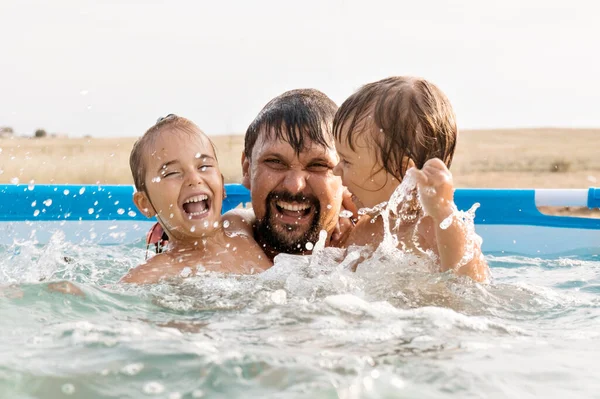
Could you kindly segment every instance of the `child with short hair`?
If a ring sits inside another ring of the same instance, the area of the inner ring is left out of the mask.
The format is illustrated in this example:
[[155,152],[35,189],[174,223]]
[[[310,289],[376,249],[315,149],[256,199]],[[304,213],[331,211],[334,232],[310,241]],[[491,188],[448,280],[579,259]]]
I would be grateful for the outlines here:
[[[438,87],[423,79],[412,77],[391,77],[364,86],[347,99],[336,112],[333,129],[340,161],[334,170],[353,195],[353,200],[358,208],[372,208],[389,200],[403,180],[409,175],[416,181],[415,195],[408,195],[389,216],[400,246],[407,251],[432,251],[436,256],[440,271],[454,270],[457,274],[469,276],[477,281],[487,281],[490,271],[482,254],[478,237],[469,237],[469,229],[464,219],[457,216],[453,197],[454,187],[449,167],[453,158],[458,132],[454,112],[448,99]],[[341,246],[380,244],[384,237],[384,213],[362,216]]]
[[246,224],[234,215],[225,217],[221,215],[222,203],[225,194],[223,177],[220,171],[213,143],[196,125],[187,119],[172,114],[160,120],[153,126],[135,143],[130,156],[130,165],[136,189],[133,200],[138,209],[148,217],[155,216],[168,237],[168,243],[165,250],[129,272],[121,282],[151,284],[170,277],[188,277],[200,271],[209,271],[245,274],[263,271],[273,265],[252,236],[245,234]]

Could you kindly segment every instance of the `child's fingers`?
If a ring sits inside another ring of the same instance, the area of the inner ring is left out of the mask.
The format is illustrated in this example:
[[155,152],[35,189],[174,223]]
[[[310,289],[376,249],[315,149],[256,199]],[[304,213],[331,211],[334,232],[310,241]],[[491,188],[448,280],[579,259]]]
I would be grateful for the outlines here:
[[429,180],[427,173],[422,170],[420,170],[416,168],[412,168],[407,171],[407,175],[409,175],[414,178],[418,186],[423,186],[428,184]]
[[347,188],[344,188],[344,191],[342,195],[342,210],[347,210],[352,212],[355,218],[358,214],[358,210],[356,205],[352,199],[352,195]]

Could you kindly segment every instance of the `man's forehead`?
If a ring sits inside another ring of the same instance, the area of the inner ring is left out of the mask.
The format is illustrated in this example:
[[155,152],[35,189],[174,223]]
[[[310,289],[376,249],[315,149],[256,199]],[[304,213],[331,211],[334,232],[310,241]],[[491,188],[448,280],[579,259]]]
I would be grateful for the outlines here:
[[287,140],[274,137],[268,137],[268,135],[261,135],[257,140],[254,147],[253,155],[259,157],[267,153],[277,153],[281,155],[298,157],[301,158],[306,158],[330,156],[336,156],[335,148],[333,144],[329,147],[308,140],[297,155],[294,148]]

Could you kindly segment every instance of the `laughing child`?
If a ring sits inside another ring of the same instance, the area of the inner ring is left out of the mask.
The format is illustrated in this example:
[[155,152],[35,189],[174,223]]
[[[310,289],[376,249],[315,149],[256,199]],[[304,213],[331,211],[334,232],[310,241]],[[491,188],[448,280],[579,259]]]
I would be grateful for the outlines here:
[[[417,183],[413,195],[407,195],[389,217],[390,226],[394,226],[399,248],[414,252],[433,252],[440,271],[452,270],[459,275],[466,275],[477,281],[487,281],[490,272],[480,249],[480,242],[464,218],[457,213],[453,198],[454,188],[451,174],[448,169],[452,160],[458,134],[454,113],[450,102],[440,89],[428,81],[412,77],[391,77],[364,86],[346,100],[338,110],[334,120],[334,134],[340,162],[334,170],[352,194],[357,208],[374,208],[390,199],[404,178],[409,176]],[[341,246],[346,247],[353,245],[379,245],[384,239],[384,215],[374,212],[361,218]]]
[[225,217],[221,216],[222,202],[225,195],[223,178],[220,171],[213,143],[194,123],[182,117],[170,115],[161,119],[153,126],[135,143],[130,156],[130,165],[136,189],[133,200],[138,209],[149,218],[155,216],[168,237],[168,244],[165,250],[129,272],[120,281],[130,283],[152,284],[166,278],[191,276],[200,271],[210,271],[240,274],[246,274],[264,271],[272,265],[252,236],[245,233],[246,223],[236,219],[236,215]]

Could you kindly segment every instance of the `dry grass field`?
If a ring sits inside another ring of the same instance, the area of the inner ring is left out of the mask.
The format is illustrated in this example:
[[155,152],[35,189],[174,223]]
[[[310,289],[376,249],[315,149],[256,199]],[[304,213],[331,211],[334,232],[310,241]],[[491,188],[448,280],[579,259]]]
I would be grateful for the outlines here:
[[[600,185],[600,157],[596,156],[600,145],[600,129],[512,129],[514,130],[465,131],[461,132],[452,168],[456,187],[503,188],[583,188]],[[39,139],[14,138],[0,140],[0,184],[18,182],[28,184],[32,181],[36,184],[133,184],[128,164],[128,156],[136,138],[49,138]],[[239,135],[213,136],[218,152],[221,169],[227,182],[240,182],[241,175],[240,158],[243,147],[243,136]],[[582,209],[545,209],[547,213],[574,214],[581,216],[598,216],[599,212]]]
[[[596,155],[600,144],[600,129],[516,129],[512,130],[461,131],[452,169],[457,187],[536,188],[584,188],[600,184],[600,158]],[[14,138],[0,140],[0,183],[20,182],[27,183],[33,180],[37,184],[53,183],[58,184],[132,184],[128,163],[128,157],[135,138],[52,138],[36,139]],[[240,158],[243,146],[243,135],[213,136],[218,152],[221,169],[228,182],[240,182]]]

